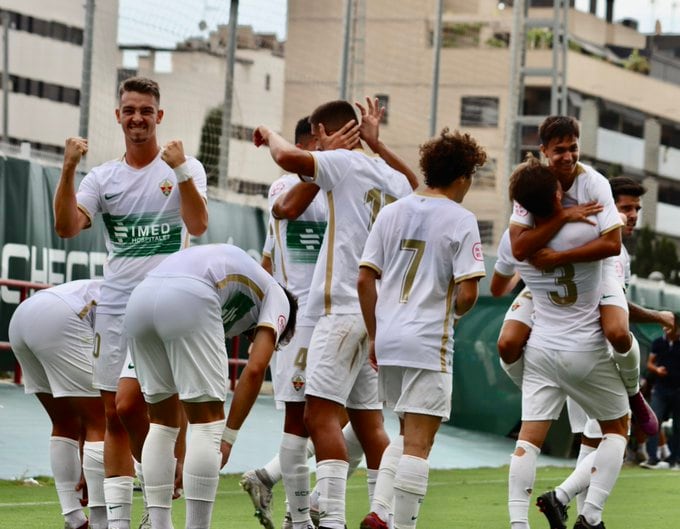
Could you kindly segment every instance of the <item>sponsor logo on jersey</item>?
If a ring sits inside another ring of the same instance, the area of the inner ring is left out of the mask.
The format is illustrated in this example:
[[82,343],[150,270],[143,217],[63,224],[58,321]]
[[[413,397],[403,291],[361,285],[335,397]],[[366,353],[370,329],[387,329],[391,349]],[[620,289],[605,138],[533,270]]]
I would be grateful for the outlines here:
[[296,392],[298,392],[303,389],[304,386],[306,381],[304,376],[300,374],[296,374],[298,375],[293,376],[291,380],[293,387],[294,388]]
[[172,191],[173,187],[173,186],[172,182],[167,179],[166,179],[161,182],[159,186],[161,191],[166,197],[170,195]]
[[472,250],[473,256],[476,261],[483,261],[484,259],[483,257],[482,246],[480,242],[476,242],[473,246]]
[[515,202],[513,207],[514,211],[514,213],[518,215],[518,216],[525,217],[528,215],[528,211],[519,204]]

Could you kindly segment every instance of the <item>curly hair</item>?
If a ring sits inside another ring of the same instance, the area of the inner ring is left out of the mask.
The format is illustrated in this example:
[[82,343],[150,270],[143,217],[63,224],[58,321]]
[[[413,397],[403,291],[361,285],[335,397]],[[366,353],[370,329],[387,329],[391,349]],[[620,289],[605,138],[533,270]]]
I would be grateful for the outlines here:
[[511,199],[518,203],[529,212],[538,217],[550,217],[554,212],[554,197],[559,185],[557,177],[546,165],[542,164],[539,160],[529,153],[525,162],[518,165],[513,172],[510,178],[509,194]]
[[449,132],[449,128],[444,128],[438,137],[432,139],[420,146],[420,167],[425,179],[425,183],[431,188],[441,188],[446,187],[460,177],[471,177],[479,166],[481,166],[486,162],[487,156],[485,151],[471,135],[457,131]]

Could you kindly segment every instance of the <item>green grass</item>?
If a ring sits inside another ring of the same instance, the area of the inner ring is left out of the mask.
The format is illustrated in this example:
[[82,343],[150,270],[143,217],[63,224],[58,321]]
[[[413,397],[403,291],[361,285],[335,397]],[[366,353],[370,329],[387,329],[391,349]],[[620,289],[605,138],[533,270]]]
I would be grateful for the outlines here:
[[[448,529],[457,527],[468,529],[505,529],[509,527],[506,504],[507,486],[507,467],[460,470],[431,470],[428,492],[421,510],[418,527],[422,529]],[[625,466],[616,487],[607,504],[604,519],[608,529],[628,529],[634,527],[649,529],[666,529],[677,525],[680,471],[649,470]],[[48,479],[40,479],[41,486],[27,486],[18,481],[0,481],[0,529],[12,529],[26,527],[33,529],[59,529],[63,526],[53,482]],[[261,526],[254,517],[250,501],[238,485],[239,476],[229,475],[221,478],[213,518],[212,529],[256,529]],[[368,509],[364,471],[359,471],[348,481],[347,502],[347,524],[349,529],[356,529]],[[559,483],[569,472],[568,468],[538,468],[535,491],[540,492]],[[275,517],[277,528],[284,515],[283,490],[279,483],[274,490]],[[180,500],[172,504],[175,529],[184,528],[184,502]],[[547,528],[547,522],[533,506],[530,512],[530,523],[534,529]],[[142,507],[140,493],[135,493],[132,526],[136,529]],[[572,513],[569,528],[576,517]]]

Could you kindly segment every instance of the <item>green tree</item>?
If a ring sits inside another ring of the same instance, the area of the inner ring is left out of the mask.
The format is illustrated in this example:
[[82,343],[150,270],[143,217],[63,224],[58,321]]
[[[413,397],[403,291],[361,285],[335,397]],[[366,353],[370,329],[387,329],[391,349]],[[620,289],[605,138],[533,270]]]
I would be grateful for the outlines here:
[[205,117],[201,132],[201,136],[197,158],[203,165],[206,170],[208,185],[217,186],[219,173],[220,139],[222,128],[222,107],[216,107],[209,110]]
[[648,59],[641,55],[640,56],[639,50],[635,49],[625,61],[624,64],[624,68],[628,70],[640,73],[647,75],[650,71],[650,65]]

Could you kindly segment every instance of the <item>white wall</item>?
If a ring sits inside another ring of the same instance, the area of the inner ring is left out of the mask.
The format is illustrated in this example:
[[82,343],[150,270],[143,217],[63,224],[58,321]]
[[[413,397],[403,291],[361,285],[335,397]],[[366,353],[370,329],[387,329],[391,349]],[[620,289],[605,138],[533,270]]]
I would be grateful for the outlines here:
[[643,169],[644,165],[644,140],[621,133],[602,128],[598,128],[597,135],[597,148],[596,157],[604,161],[608,161],[630,167],[639,169]]

